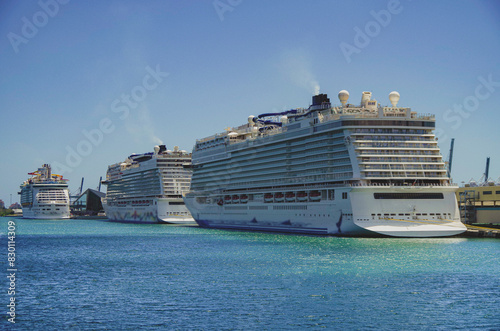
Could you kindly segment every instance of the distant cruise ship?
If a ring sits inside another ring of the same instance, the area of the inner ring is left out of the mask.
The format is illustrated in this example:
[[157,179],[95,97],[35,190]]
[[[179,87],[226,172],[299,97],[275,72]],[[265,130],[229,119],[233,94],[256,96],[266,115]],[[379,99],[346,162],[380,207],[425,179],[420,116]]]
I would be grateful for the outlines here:
[[23,214],[23,218],[42,219],[65,219],[70,218],[70,209],[69,205],[70,201],[67,180],[60,175],[52,174],[51,165],[45,164],[35,172],[29,173],[32,177],[27,180],[20,186],[21,190],[19,193],[21,197],[21,203]]
[[103,184],[107,185],[107,192],[106,197],[102,199],[103,207],[109,220],[154,223],[158,222],[173,223],[195,223],[183,201],[182,194],[189,190],[191,174],[190,166],[191,162],[191,154],[180,150],[176,146],[173,151],[166,149],[165,145],[161,145],[154,148],[154,153],[132,154],[123,162],[110,165],[107,172],[107,177]]
[[349,93],[344,90],[339,93],[341,106],[332,106],[326,94],[315,95],[311,107],[249,117],[246,124],[197,141],[192,153],[193,173],[190,192],[184,196],[186,205],[199,225],[204,227],[355,236],[383,235],[401,237],[428,237],[456,235],[467,230],[460,220],[455,193],[458,187],[451,183],[434,135],[435,119],[433,115],[423,115],[412,112],[410,108],[397,107],[399,93],[391,92],[389,96],[392,106],[383,107],[371,98],[371,92],[363,92],[360,105],[347,104]]

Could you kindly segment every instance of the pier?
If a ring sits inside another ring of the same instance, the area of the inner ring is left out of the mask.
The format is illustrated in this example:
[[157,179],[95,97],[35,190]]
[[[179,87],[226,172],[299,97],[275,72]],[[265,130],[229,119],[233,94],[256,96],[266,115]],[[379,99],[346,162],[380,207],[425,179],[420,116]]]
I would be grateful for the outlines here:
[[496,238],[500,239],[500,228],[484,227],[483,226],[469,225],[467,223],[466,228],[467,226],[467,231],[460,236],[465,237],[476,237],[482,238],[480,237],[489,238]]

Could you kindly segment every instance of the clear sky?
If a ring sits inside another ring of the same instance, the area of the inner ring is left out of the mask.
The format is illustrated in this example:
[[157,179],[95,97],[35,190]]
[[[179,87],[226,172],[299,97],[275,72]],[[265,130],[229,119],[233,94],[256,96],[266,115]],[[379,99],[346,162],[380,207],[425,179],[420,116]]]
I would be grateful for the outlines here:
[[495,180],[500,176],[499,128],[500,116],[500,1],[417,1],[403,0],[343,1],[311,0],[103,1],[50,0],[30,1],[5,0],[0,3],[0,198],[7,203],[19,201],[19,185],[43,163],[50,163],[69,180],[71,192],[76,192],[85,176],[85,188],[96,188],[108,165],[123,161],[129,154],[153,151],[154,145],[161,143],[190,151],[196,140],[244,123],[249,115],[310,105],[312,96],[317,88],[338,105],[337,93],[343,89],[350,91],[350,103],[358,104],[363,91],[373,91],[373,98],[384,105],[389,104],[388,94],[395,89],[402,96],[398,105],[410,107],[416,112],[436,114],[439,142],[444,158],[448,157],[451,138],[456,138],[452,174],[455,182],[479,180],[484,172],[486,156],[491,156],[490,177]]

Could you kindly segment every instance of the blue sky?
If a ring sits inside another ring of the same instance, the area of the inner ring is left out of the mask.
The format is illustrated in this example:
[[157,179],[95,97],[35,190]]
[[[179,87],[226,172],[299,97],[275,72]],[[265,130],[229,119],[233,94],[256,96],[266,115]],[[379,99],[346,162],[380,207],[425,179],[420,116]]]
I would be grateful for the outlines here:
[[123,161],[129,154],[152,151],[155,144],[161,143],[190,151],[196,140],[244,123],[249,115],[298,107],[307,107],[317,87],[337,104],[337,93],[344,88],[350,92],[350,102],[358,104],[362,91],[373,91],[373,97],[384,105],[389,103],[388,94],[395,89],[402,96],[398,105],[410,107],[416,112],[436,114],[440,146],[444,157],[448,157],[450,138],[456,138],[452,174],[455,182],[478,180],[484,172],[486,156],[491,156],[490,178],[500,177],[500,156],[497,136],[500,120],[500,3],[496,1],[349,1],[303,0],[111,1],[42,0],[37,2],[6,0],[0,6],[0,196],[6,203],[18,201],[19,186],[31,171],[48,162],[69,178],[71,192],[77,191],[83,176],[87,187],[96,188],[108,165]]

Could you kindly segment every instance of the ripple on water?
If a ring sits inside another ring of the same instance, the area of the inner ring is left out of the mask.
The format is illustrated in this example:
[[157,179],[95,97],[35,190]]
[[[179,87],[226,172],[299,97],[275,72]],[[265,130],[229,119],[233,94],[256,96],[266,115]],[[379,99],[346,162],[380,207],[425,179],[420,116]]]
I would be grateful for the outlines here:
[[[302,236],[265,233],[211,230],[198,228],[161,225],[123,224],[92,220],[43,221],[17,220],[18,234],[16,245],[18,269],[16,290],[18,325],[40,329],[86,329],[90,330],[151,328],[192,329],[288,329],[311,328],[400,330],[405,329],[495,329],[500,323],[497,311],[500,299],[499,280],[500,270],[499,245],[497,240],[451,238],[421,239],[378,238],[372,239]],[[7,220],[0,218],[2,227]]]

